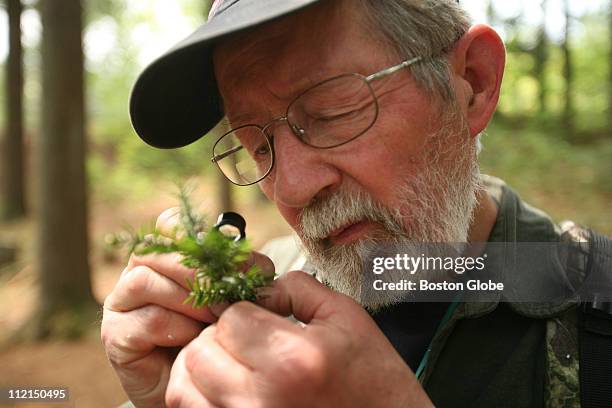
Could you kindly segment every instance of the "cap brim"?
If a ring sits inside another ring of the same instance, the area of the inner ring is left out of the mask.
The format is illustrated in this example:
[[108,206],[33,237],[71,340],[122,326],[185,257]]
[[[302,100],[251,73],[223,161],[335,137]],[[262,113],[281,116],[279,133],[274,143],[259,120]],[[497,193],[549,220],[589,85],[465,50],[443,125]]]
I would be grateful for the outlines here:
[[185,146],[199,139],[213,129],[223,116],[213,67],[212,52],[214,45],[222,38],[233,33],[256,26],[291,13],[318,1],[313,0],[226,0],[212,19],[151,64],[141,73],[134,86],[130,100],[130,114],[133,126],[138,135],[148,144],[160,148],[175,148]]

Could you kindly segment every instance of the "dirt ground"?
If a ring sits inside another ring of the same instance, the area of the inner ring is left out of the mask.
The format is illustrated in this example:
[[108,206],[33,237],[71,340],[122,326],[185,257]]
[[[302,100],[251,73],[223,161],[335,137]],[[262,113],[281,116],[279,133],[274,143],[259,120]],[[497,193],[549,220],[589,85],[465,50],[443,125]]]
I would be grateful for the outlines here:
[[107,360],[102,347],[98,338],[93,333],[88,339],[76,342],[58,342],[29,345],[21,345],[0,353],[0,359],[2,367],[0,371],[0,383],[4,386],[25,386],[68,387],[70,396],[70,401],[61,403],[34,403],[0,404],[1,407],[29,408],[52,407],[115,407],[127,399]]
[[[0,404],[0,407],[32,408],[45,406],[54,407],[115,407],[127,399],[107,360],[99,338],[99,323],[93,320],[91,329],[85,337],[78,341],[56,341],[39,343],[13,344],[0,351],[0,387],[68,387],[70,395],[69,403],[36,403]],[[33,313],[35,296],[33,288],[36,280],[31,267],[27,267],[0,286],[0,316],[0,327],[5,338],[19,328]],[[116,280],[115,269],[120,265],[107,265],[95,273],[94,278],[96,297],[100,300],[110,291]]]
[[[40,403],[0,404],[0,407],[32,408],[51,407],[116,407],[127,399],[106,357],[99,339],[99,321],[92,321],[92,329],[86,337],[78,341],[59,341],[1,346],[0,353],[0,387],[19,386],[69,387],[70,401],[63,403]],[[100,304],[115,285],[125,260],[120,256],[111,256],[103,249],[104,236],[110,232],[119,232],[128,220],[133,227],[152,220],[164,209],[175,205],[175,199],[169,195],[157,195],[154,201],[131,202],[118,207],[106,204],[95,205],[92,212],[91,232],[92,244],[91,264],[93,291]],[[18,262],[12,266],[0,268],[0,345],[31,317],[35,310],[36,290],[36,274],[33,248],[28,245],[20,249]],[[280,219],[273,208],[252,203],[238,209],[248,221],[247,232],[256,248],[271,238],[287,234],[289,230]],[[34,230],[32,222],[23,222],[10,225],[0,225],[0,242],[31,242]],[[206,200],[207,191],[199,191],[193,202],[202,202],[204,207],[212,209],[209,213],[216,214],[216,205]]]

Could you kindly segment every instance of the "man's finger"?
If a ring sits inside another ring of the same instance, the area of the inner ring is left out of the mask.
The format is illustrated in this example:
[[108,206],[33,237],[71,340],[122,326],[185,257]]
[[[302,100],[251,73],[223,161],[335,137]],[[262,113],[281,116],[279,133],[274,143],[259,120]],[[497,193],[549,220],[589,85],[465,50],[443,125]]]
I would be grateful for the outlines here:
[[170,238],[175,238],[178,227],[180,223],[180,219],[181,207],[171,207],[162,212],[157,219],[155,228],[160,234]]
[[267,256],[258,252],[254,251],[251,252],[248,260],[241,265],[241,269],[244,271],[248,270],[251,266],[256,265],[260,268],[261,275],[271,278],[274,277],[275,271],[275,267],[273,261]]
[[189,408],[193,407],[210,408],[216,408],[216,406],[207,400],[192,382],[192,378],[185,365],[185,349],[177,357],[173,365],[165,397],[165,403],[168,408]]
[[293,315],[298,320],[307,324],[319,319],[341,323],[345,320],[339,311],[347,307],[356,306],[355,302],[346,296],[336,293],[319,282],[313,276],[301,271],[292,271],[278,278],[271,287],[263,289],[258,304],[275,313],[285,316]]
[[238,361],[252,370],[256,377],[273,378],[278,382],[297,385],[302,384],[306,381],[320,381],[325,371],[326,359],[322,352],[324,343],[337,344],[337,342],[329,343],[329,328],[321,330],[323,326],[315,327],[308,326],[304,328],[278,315],[249,302],[241,302],[231,306],[222,316],[217,323],[216,341]]
[[105,308],[101,332],[101,336],[110,361],[114,364],[124,367],[145,358],[157,347],[172,347],[183,346],[199,335],[205,325],[181,314],[173,312],[155,305],[150,305],[128,312],[116,312]]
[[[193,280],[195,271],[182,265],[183,256],[177,253],[170,253],[168,254],[151,254],[143,256],[132,254],[125,270],[122,274],[123,276],[129,273],[129,271],[138,266],[146,266],[171,279],[186,289],[188,288],[186,279]],[[275,266],[269,257],[257,252],[251,252],[249,259],[243,265],[245,271],[255,264],[260,268],[262,275],[270,277],[274,276]]]
[[217,328],[216,339],[227,351],[239,361],[249,367],[259,367],[268,359],[267,352],[276,349],[281,339],[303,330],[292,322],[250,302],[240,302],[234,304],[223,313],[217,322]]
[[138,255],[132,254],[128,263],[127,270],[123,275],[129,274],[130,271],[139,266],[145,266],[167,277],[186,289],[188,289],[187,280],[193,280],[194,276],[195,270],[182,265],[183,256],[178,253],[170,253],[168,254],[160,254]]
[[124,390],[129,395],[131,402],[137,406],[156,406],[163,397],[171,368],[173,359],[170,352],[166,349],[159,348],[154,350],[144,358],[135,361],[130,364],[118,366],[117,364],[111,361]]
[[252,371],[237,360],[217,342],[217,325],[210,325],[198,337],[192,341],[184,351],[186,369],[190,374],[191,380],[204,396],[212,403],[221,406],[249,406],[249,400],[240,401],[241,398],[245,398],[252,389],[250,382]]
[[159,305],[165,308],[182,314],[197,320],[210,323],[216,321],[216,316],[212,314],[208,308],[199,308],[195,309],[189,304],[185,304],[184,300],[189,296],[189,291],[172,280],[145,266],[138,266],[133,269],[123,276],[115,288],[107,298],[104,303],[105,308],[113,311],[124,312],[136,309],[149,304]]

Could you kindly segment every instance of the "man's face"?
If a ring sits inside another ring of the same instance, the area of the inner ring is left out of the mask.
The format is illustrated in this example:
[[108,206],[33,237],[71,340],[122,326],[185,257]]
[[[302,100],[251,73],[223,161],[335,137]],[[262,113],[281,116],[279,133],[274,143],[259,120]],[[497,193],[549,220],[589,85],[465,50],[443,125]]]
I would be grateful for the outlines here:
[[[447,107],[442,109],[412,78],[409,70],[404,70],[372,83],[380,108],[377,121],[369,131],[348,144],[331,149],[317,149],[302,144],[283,122],[274,128],[275,165],[269,176],[259,183],[266,196],[274,202],[285,219],[299,235],[320,275],[341,291],[358,299],[361,282],[361,258],[368,245],[379,241],[462,242],[466,240],[477,187],[478,171],[475,161],[475,147],[459,111],[451,115]],[[325,79],[344,73],[371,74],[401,61],[379,37],[373,35],[353,2],[324,2],[319,5],[253,31],[232,37],[216,48],[215,69],[228,120],[233,128],[246,124],[264,124],[275,118],[283,116],[289,103],[303,90]],[[390,303],[383,299],[380,304]]]

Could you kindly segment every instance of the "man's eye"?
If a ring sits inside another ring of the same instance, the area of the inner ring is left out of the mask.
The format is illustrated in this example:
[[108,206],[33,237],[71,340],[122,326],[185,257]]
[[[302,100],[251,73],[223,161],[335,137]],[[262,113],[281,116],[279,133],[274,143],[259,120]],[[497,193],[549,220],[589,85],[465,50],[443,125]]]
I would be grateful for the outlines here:
[[270,148],[268,144],[266,143],[261,145],[256,149],[255,148],[254,152],[255,159],[261,158],[261,156],[268,156],[270,152]]
[[314,118],[316,121],[325,122],[341,121],[348,120],[352,119],[361,112],[360,108],[348,111],[340,112],[333,112],[316,115]]

